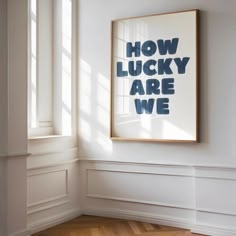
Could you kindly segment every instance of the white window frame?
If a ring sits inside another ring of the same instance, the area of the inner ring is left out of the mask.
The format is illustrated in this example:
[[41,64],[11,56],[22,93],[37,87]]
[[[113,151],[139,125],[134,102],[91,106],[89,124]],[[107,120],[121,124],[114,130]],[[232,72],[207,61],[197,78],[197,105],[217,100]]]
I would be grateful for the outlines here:
[[[75,0],[29,0],[29,49],[28,96],[28,137],[31,138],[56,135],[69,136],[73,135],[73,131],[72,127],[75,123],[75,94],[76,54],[71,52],[76,52],[76,45],[75,14]],[[36,53],[36,91],[35,89],[36,97],[32,92],[31,73],[32,69],[31,58],[32,54],[31,45],[31,37],[32,33],[31,28],[32,19],[31,14],[31,1],[37,1],[36,22],[37,22]],[[32,126],[32,98],[36,99],[34,110],[36,118],[34,122],[34,126]],[[70,14],[70,18],[68,21],[68,16],[64,14]],[[65,41],[67,41],[67,49],[66,47]],[[43,40],[49,41],[49,44]],[[64,22],[62,19],[64,15]]]

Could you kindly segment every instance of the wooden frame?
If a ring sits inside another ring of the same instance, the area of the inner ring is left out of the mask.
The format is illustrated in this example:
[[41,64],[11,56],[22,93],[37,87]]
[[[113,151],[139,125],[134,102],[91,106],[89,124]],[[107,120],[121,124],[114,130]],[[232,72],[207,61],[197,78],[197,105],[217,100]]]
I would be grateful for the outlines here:
[[198,62],[199,56],[198,50],[199,48],[198,32],[199,26],[199,10],[186,10],[188,11],[175,12],[146,16],[121,19],[112,21],[111,30],[111,96],[110,137],[112,140],[135,141],[181,142],[195,143],[199,141],[199,64]]

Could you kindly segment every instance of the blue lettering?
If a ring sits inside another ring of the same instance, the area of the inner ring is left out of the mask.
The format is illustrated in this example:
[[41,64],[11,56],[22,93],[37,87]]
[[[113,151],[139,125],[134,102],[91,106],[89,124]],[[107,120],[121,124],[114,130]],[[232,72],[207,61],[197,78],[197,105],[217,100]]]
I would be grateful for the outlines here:
[[162,79],[162,94],[173,94],[175,93],[174,86],[174,79],[172,78],[164,78],[166,79]]
[[158,62],[158,73],[159,75],[163,75],[164,73],[167,74],[173,74],[172,69],[171,71],[170,65],[172,61],[172,59],[170,58],[166,58],[168,59],[159,59]]
[[154,55],[157,49],[156,43],[150,40],[146,41],[145,41],[142,46],[142,51],[143,55],[147,56],[151,56]]
[[157,42],[160,55],[166,55],[168,51],[169,54],[175,54],[177,50],[179,39],[180,38],[174,38],[171,40],[161,40],[163,39],[157,40]]
[[123,63],[121,62],[117,62],[117,77],[123,77],[128,76],[128,71],[124,71],[123,68]]
[[154,99],[150,99],[146,100],[135,99],[135,106],[137,114],[143,114],[145,112],[147,114],[152,114],[154,103]]
[[152,69],[149,67],[154,66],[155,66],[157,62],[156,60],[149,60],[145,62],[143,66],[143,71],[146,75],[151,76],[157,73],[156,69]]
[[132,54],[133,52],[135,57],[139,57],[140,55],[141,42],[135,42],[134,47],[131,42],[128,42],[127,45],[126,49],[126,53],[127,57],[132,57]]
[[146,81],[146,93],[147,95],[154,94],[159,95],[160,93],[160,88],[159,90],[160,84],[159,80],[153,79],[149,79],[147,80]]
[[185,74],[186,68],[186,66],[190,59],[189,57],[185,57],[181,60],[180,58],[175,58],[174,60],[178,68],[178,73],[181,74]]
[[168,105],[169,101],[169,98],[158,98],[157,101],[157,107],[156,105],[157,109],[157,114],[162,114],[164,115],[169,114],[169,103]]
[[[142,70],[142,61],[135,61],[135,62],[133,61],[129,61],[128,66],[129,74],[132,76],[137,76],[141,74]],[[134,63],[136,62],[136,66],[134,66]]]
[[139,95],[143,95],[145,94],[143,86],[141,80],[134,80],[132,84],[131,90],[130,91],[130,95],[135,95],[137,92]]

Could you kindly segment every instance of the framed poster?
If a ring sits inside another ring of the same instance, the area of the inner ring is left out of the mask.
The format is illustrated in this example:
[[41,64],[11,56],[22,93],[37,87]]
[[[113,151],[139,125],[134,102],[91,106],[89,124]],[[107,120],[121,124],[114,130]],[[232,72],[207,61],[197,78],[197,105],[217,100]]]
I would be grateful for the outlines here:
[[112,21],[111,40],[111,122],[110,136],[114,140],[147,141],[174,142],[198,142],[198,49],[198,10],[185,11],[140,17],[116,20]]

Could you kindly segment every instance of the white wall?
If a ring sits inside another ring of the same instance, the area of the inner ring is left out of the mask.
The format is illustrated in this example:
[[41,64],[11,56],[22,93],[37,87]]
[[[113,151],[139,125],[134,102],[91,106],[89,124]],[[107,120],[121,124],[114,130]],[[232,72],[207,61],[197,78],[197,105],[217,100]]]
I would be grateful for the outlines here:
[[1,108],[0,117],[0,173],[0,235],[4,234],[6,229],[5,224],[6,226],[6,208],[5,204],[6,200],[6,172],[5,174],[6,166],[6,159],[4,156],[6,152],[7,136],[7,98],[7,41],[7,1],[2,0],[4,1],[0,1],[0,31],[2,32],[0,35],[0,110]]
[[[79,112],[78,120],[79,124],[79,155],[81,159],[81,172],[82,184],[81,194],[83,211],[88,213],[127,217],[157,222],[190,228],[195,231],[213,235],[236,235],[236,229],[235,183],[236,158],[236,150],[234,146],[235,123],[236,117],[235,95],[236,81],[234,77],[234,67],[236,56],[234,52],[236,36],[235,13],[236,1],[230,0],[226,3],[220,0],[177,0],[123,1],[101,1],[81,0],[79,6],[79,86],[78,90]],[[183,10],[187,9],[200,9],[200,69],[200,144],[193,144],[117,142],[109,140],[109,122],[110,110],[109,106],[110,92],[110,26],[111,20],[120,18]]]
[[[156,163],[179,163],[219,165],[236,165],[234,142],[234,136],[236,129],[235,120],[236,116],[235,97],[234,89],[236,85],[234,77],[234,64],[236,57],[233,51],[236,34],[234,21],[236,17],[234,10],[235,1],[230,0],[225,4],[219,0],[186,0],[168,1],[154,0],[138,2],[134,0],[126,1],[108,1],[102,0],[94,2],[81,0],[79,8],[79,24],[80,36],[79,40],[80,78],[79,92],[80,110],[80,125],[85,125],[80,128],[81,140],[81,148],[88,157],[102,158]],[[201,140],[200,144],[169,144],[151,143],[111,142],[108,137],[109,121],[109,91],[110,69],[110,23],[112,19],[175,11],[194,8],[201,9],[200,38],[201,49],[200,64],[201,69],[200,78],[201,85],[200,98],[201,102],[200,117],[200,136]],[[86,146],[89,141],[93,145]],[[87,124],[90,130],[85,129]]]
[[0,116],[0,133],[2,134],[0,137],[0,154],[2,154],[6,153],[7,135],[7,106],[6,107],[7,101],[7,50],[7,1],[1,1],[0,4],[0,27],[2,34],[1,32],[0,39],[0,105],[1,109]]
[[6,172],[5,174],[6,168],[6,162],[5,158],[1,157],[0,160],[0,235],[4,235],[6,231],[6,196]]
[[1,103],[0,128],[1,135],[0,142],[0,169],[1,173],[0,180],[0,224],[1,226],[0,235],[11,235],[16,232],[26,232],[26,217],[25,213],[26,205],[26,190],[25,171],[27,150],[26,129],[26,113],[27,59],[27,1],[17,1],[11,0],[9,1],[1,1],[0,14],[1,21],[0,52],[1,63],[0,74],[1,79],[0,84]]
[[8,155],[18,155],[27,153],[27,75],[28,71],[27,56],[27,32],[28,30],[27,25],[28,17],[27,15],[28,11],[27,6],[28,8],[27,0],[20,1],[15,0],[8,1]]
[[2,137],[5,139],[3,153],[4,158],[3,165],[3,174],[4,188],[4,193],[3,204],[5,208],[4,212],[5,218],[3,235],[13,235],[26,233],[27,229],[25,209],[26,209],[26,175],[27,137],[26,133],[27,121],[27,115],[26,111],[27,105],[26,100],[27,102],[27,0],[20,1],[8,0],[3,8],[0,9],[4,11],[7,21],[3,21],[5,28],[5,32],[4,36],[7,42],[5,42],[4,59],[1,58],[7,72],[4,77],[5,81],[2,88],[4,96],[8,96],[4,100],[3,106],[1,106],[1,112],[6,120],[1,120],[1,123],[4,127],[4,132]]
[[7,1],[1,1],[0,10],[0,16],[1,20],[0,27],[2,33],[0,37],[0,59],[1,63],[0,70],[0,92],[1,100],[0,129],[1,134],[0,143],[0,205],[0,235],[12,235],[16,233],[26,232],[26,217],[25,213],[26,205],[26,182],[25,173],[27,149],[26,128],[27,119],[26,118],[26,113],[27,61],[27,1],[18,1],[11,0]]

